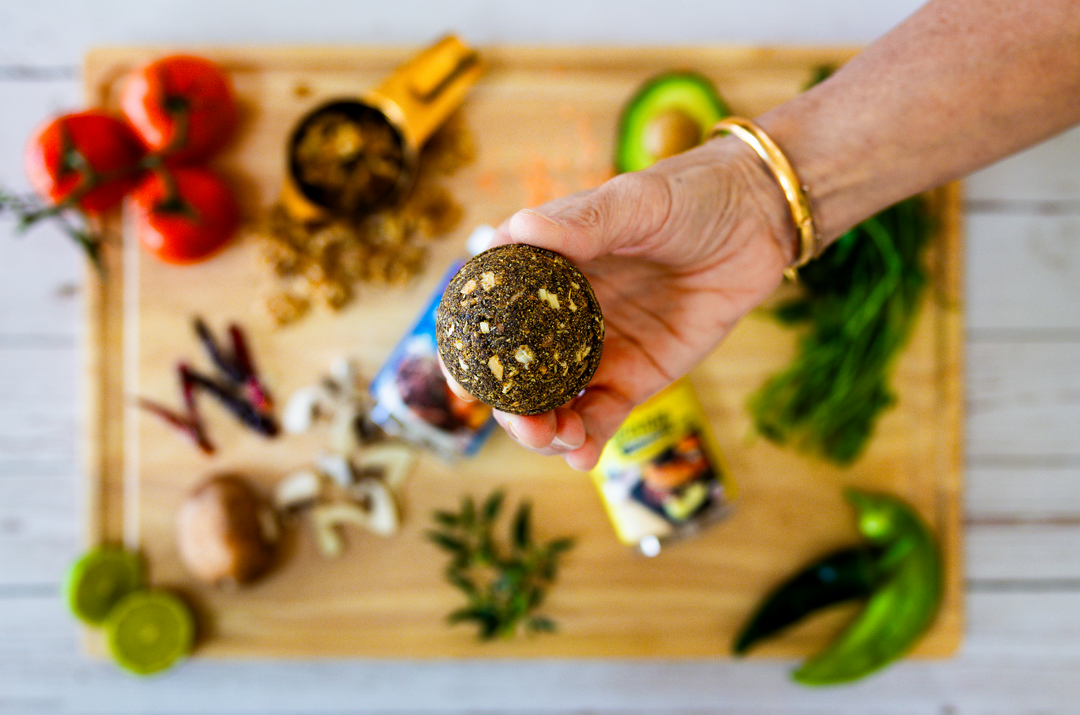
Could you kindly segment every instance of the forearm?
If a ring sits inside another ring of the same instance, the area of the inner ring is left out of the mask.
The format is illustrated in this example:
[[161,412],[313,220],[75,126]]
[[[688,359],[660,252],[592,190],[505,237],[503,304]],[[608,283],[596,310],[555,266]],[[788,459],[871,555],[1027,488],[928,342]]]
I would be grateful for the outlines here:
[[757,119],[785,151],[809,191],[820,234],[829,242],[859,221],[901,199],[966,174],[1080,122],[1080,3],[1072,0],[932,0],[905,22],[861,53],[822,84]]

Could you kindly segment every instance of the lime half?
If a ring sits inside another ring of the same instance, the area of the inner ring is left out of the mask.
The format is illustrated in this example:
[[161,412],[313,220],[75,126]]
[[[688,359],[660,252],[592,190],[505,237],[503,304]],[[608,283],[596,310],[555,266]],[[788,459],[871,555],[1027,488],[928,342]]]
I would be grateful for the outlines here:
[[70,569],[65,580],[64,593],[70,609],[77,617],[88,624],[99,625],[105,620],[111,610],[123,597],[144,586],[144,573],[142,563],[138,555],[120,548],[103,546],[90,551],[77,560]]
[[110,653],[118,664],[127,670],[140,675],[150,675],[166,669],[191,652],[194,638],[194,620],[190,608],[176,595],[164,590],[142,590],[128,595],[117,604],[104,624]]

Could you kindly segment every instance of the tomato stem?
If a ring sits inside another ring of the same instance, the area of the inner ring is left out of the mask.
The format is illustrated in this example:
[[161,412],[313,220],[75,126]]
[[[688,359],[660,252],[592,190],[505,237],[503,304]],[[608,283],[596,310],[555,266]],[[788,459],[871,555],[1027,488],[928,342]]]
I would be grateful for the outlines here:
[[166,156],[180,149],[186,144],[189,131],[191,109],[189,99],[176,95],[169,95],[164,99],[163,107],[174,121],[173,133],[168,142],[156,154]]
[[97,181],[96,172],[79,150],[65,124],[60,124],[59,128],[60,150],[60,162],[59,169],[62,174],[77,173],[80,179],[80,185]]
[[167,166],[159,162],[154,171],[164,186],[164,196],[154,204],[153,210],[157,212],[184,216],[197,223],[200,216],[191,203],[185,200],[181,194],[174,176]]

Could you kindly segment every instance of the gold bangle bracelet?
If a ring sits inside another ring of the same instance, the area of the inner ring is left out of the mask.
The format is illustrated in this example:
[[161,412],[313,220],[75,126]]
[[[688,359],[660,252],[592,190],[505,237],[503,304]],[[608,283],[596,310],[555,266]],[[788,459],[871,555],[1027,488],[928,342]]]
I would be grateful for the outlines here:
[[791,214],[800,239],[798,257],[785,271],[786,277],[794,279],[796,269],[804,265],[816,256],[819,249],[819,239],[805,187],[801,183],[790,162],[776,143],[759,127],[749,120],[737,117],[728,117],[717,123],[710,132],[709,139],[729,132],[751,146],[768,168],[779,184],[789,205]]

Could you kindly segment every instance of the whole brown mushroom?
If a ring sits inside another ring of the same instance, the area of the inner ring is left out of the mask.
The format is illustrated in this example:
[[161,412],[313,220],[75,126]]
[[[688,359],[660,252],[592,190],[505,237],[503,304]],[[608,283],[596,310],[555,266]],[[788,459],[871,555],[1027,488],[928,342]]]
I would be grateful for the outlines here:
[[232,586],[250,583],[266,573],[274,563],[277,551],[278,533],[277,515],[269,503],[242,477],[232,474],[213,476],[196,486],[181,506],[177,519],[177,540],[180,557],[186,568],[200,581],[223,586]]

